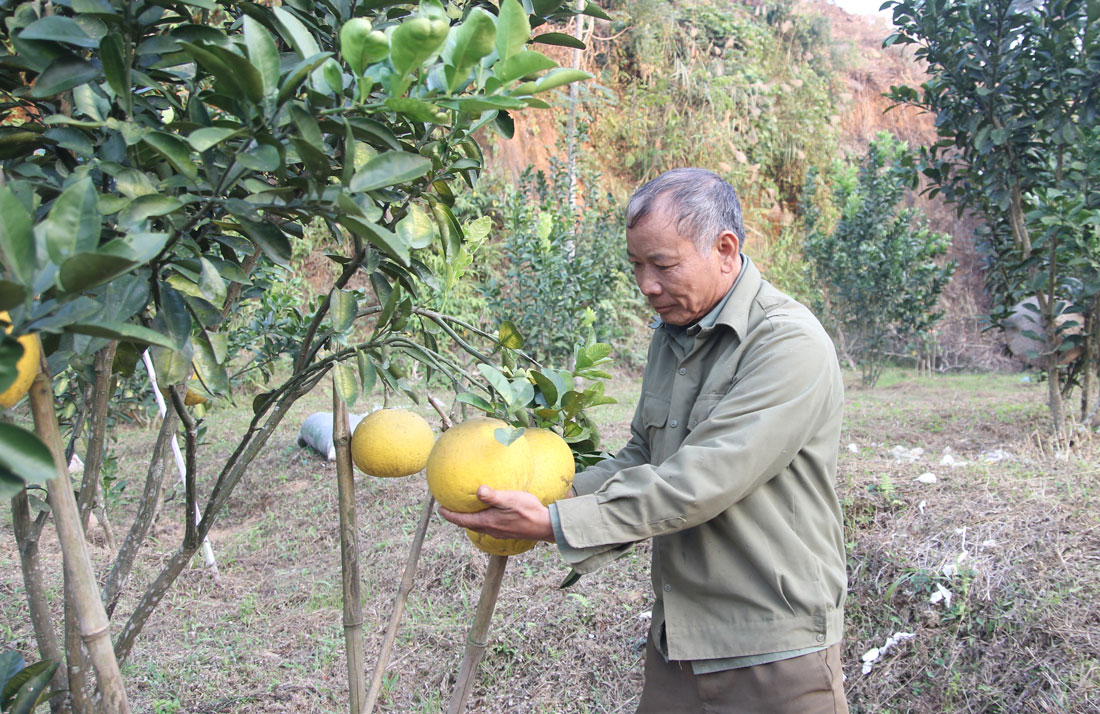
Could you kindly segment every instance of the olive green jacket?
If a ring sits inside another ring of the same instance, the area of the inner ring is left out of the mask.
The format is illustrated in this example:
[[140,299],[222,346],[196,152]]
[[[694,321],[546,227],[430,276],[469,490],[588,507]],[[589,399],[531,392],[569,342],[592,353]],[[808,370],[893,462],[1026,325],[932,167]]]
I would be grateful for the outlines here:
[[614,457],[575,476],[576,497],[556,502],[555,525],[580,558],[568,558],[579,572],[590,572],[614,558],[632,543],[653,537],[652,580],[655,595],[652,634],[665,633],[670,660],[720,659],[825,646],[841,641],[846,582],[842,514],[834,489],[843,397],[842,379],[832,341],[807,309],[765,282],[747,259],[740,277],[712,327],[697,328],[693,346],[681,360],[666,325],[655,330],[627,445]]

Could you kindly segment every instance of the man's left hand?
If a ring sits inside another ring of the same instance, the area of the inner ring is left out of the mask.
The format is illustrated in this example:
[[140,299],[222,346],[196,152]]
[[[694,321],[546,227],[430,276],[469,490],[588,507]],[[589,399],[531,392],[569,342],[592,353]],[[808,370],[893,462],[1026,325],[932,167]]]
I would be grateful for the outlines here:
[[491,507],[476,513],[459,513],[441,507],[438,512],[447,520],[460,526],[498,538],[509,539],[540,540],[554,542],[554,536],[548,509],[532,494],[522,491],[497,491],[483,484],[477,491],[478,498]]

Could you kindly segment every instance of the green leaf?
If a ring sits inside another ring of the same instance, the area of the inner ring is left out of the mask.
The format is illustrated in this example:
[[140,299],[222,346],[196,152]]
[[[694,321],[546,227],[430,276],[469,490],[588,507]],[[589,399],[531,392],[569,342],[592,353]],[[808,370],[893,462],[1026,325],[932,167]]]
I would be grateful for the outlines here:
[[286,76],[281,85],[277,96],[276,103],[281,104],[294,95],[301,83],[318,67],[331,57],[332,53],[326,52],[313,55],[299,62]]
[[182,349],[178,349],[162,347],[154,347],[150,349],[156,372],[158,386],[166,388],[181,382],[187,377],[192,368],[193,347],[189,337]]
[[66,294],[78,293],[106,283],[135,268],[139,264],[127,257],[101,253],[78,253],[65,260],[61,265],[59,273],[59,284]]
[[528,50],[523,50],[500,62],[495,68],[495,76],[504,84],[533,73],[554,68],[558,66],[556,62],[548,57],[536,51]]
[[278,264],[284,266],[288,266],[292,257],[292,249],[286,235],[274,225],[266,221],[255,221],[236,215],[240,232],[246,236],[269,258]]
[[570,68],[558,68],[551,71],[536,81],[522,84],[516,87],[515,92],[520,93],[538,93],[552,89],[574,82],[592,78],[592,75],[582,70]]
[[0,279],[0,310],[8,310],[22,303],[26,297],[27,291],[21,284],[6,280]]
[[39,705],[45,701],[42,696],[60,663],[50,660],[43,660],[25,668],[15,676],[9,684],[16,684],[16,680],[26,679],[17,684],[17,693],[7,710],[8,714],[31,714]]
[[530,373],[531,377],[535,382],[535,384],[542,393],[548,407],[555,407],[558,403],[560,393],[557,385],[543,373],[533,369]]
[[7,186],[0,185],[0,255],[3,259],[3,263],[11,272],[11,276],[24,285],[30,285],[37,265],[31,218],[23,204]]
[[202,297],[215,306],[219,308],[223,307],[227,294],[225,282],[217,268],[208,260],[200,255],[201,274],[199,285]]
[[370,221],[344,214],[337,217],[337,222],[357,235],[379,248],[402,265],[408,267],[410,263],[409,247],[400,237],[387,229]]
[[35,40],[64,43],[90,49],[99,48],[100,40],[91,37],[84,31],[76,21],[71,18],[58,15],[51,15],[41,18],[30,24],[19,33],[20,40]]
[[204,127],[195,130],[188,135],[187,141],[194,150],[201,153],[215,146],[221,142],[243,130],[225,127]]
[[561,589],[566,589],[577,583],[582,578],[582,574],[571,568],[569,572],[558,587]]
[[356,359],[362,387],[362,393],[364,396],[372,392],[377,381],[378,376],[377,371],[374,365],[363,350],[356,350]]
[[525,434],[526,428],[515,428],[497,427],[494,431],[494,438],[500,443],[505,446],[509,446],[520,438]]
[[172,350],[176,349],[173,343],[169,338],[153,330],[140,325],[127,322],[99,322],[94,323],[73,324],[68,326],[68,330],[75,333],[120,340],[126,340],[150,346],[157,346]]
[[593,365],[609,356],[612,352],[612,348],[610,344],[604,343],[594,343],[587,346],[586,351],[586,355]]
[[524,48],[530,36],[530,24],[526,13],[518,0],[502,0],[497,21],[496,47],[499,60],[506,60]]
[[230,392],[229,378],[225,366],[217,359],[217,352],[214,348],[206,331],[201,331],[191,340],[194,348],[192,361],[195,371],[202,384],[215,395],[226,394]]
[[493,51],[496,37],[496,25],[494,17],[480,8],[473,8],[466,20],[453,32],[453,41],[444,52],[444,59],[448,66],[448,89],[453,93],[464,83],[471,68]]
[[563,46],[582,50],[586,49],[585,43],[572,35],[558,32],[552,32],[539,35],[532,38],[531,42],[557,46]]
[[178,171],[193,181],[198,178],[198,168],[191,159],[189,146],[175,135],[159,131],[155,131],[144,135],[141,139],[159,153]]
[[592,2],[588,2],[582,11],[582,14],[608,21],[612,21],[613,18],[597,5]]
[[[0,333],[0,392],[6,391],[14,383],[18,376],[17,362],[24,356],[24,346],[11,336]],[[7,329],[7,325],[0,325],[0,329]]]
[[358,398],[358,381],[350,367],[343,364],[336,364],[333,368],[333,382],[334,388],[341,399],[349,406],[353,405]]
[[130,97],[130,88],[126,76],[126,67],[123,36],[116,32],[111,32],[100,41],[100,49],[99,53],[104,75],[112,91],[124,102]]
[[425,157],[407,152],[386,151],[370,159],[354,174],[349,187],[352,192],[362,192],[409,182],[427,174],[431,168],[431,160]]
[[139,223],[149,218],[165,215],[177,210],[183,206],[182,202],[173,197],[161,194],[149,194],[137,198],[130,202],[119,214],[117,219],[118,227],[122,230],[127,230]]
[[492,413],[495,411],[493,405],[481,397],[470,393],[461,393],[456,396],[456,401],[468,404],[486,413]]
[[501,322],[498,332],[498,340],[499,344],[506,348],[518,350],[523,348],[525,341],[522,335],[512,320],[505,320]]
[[101,230],[101,219],[98,209],[98,196],[90,178],[86,177],[70,185],[56,200],[47,218],[39,227],[51,260],[59,265],[75,253],[94,250],[98,243]]
[[357,315],[358,306],[354,294],[350,291],[333,288],[330,294],[330,314],[332,319],[334,331],[339,334],[345,334],[352,325]]
[[305,26],[290,12],[280,7],[274,7],[273,11],[283,31],[283,36],[301,58],[311,58],[321,51],[315,39]]
[[270,96],[276,93],[278,89],[280,70],[280,60],[277,48],[273,39],[265,27],[251,17],[245,15],[243,19],[244,38],[250,61],[257,70],[261,78],[264,96]]
[[[5,650],[0,655],[0,693],[4,690],[9,680],[27,666],[22,656],[17,652],[13,650]],[[0,710],[6,709],[8,702],[6,697],[0,697]]]
[[100,68],[85,60],[69,55],[65,55],[54,60],[45,71],[38,75],[31,88],[30,94],[31,98],[48,98],[66,91],[96,79],[100,74]]
[[415,204],[410,204],[408,214],[396,224],[396,234],[412,249],[421,249],[430,245],[434,239],[436,231],[434,222],[430,216]]
[[511,405],[514,401],[515,397],[511,383],[505,375],[493,366],[485,364],[477,365],[479,370],[494,389],[497,391],[507,404]]
[[0,422],[0,499],[9,499],[17,493],[27,484],[42,484],[58,475],[51,453],[35,434],[13,424]]

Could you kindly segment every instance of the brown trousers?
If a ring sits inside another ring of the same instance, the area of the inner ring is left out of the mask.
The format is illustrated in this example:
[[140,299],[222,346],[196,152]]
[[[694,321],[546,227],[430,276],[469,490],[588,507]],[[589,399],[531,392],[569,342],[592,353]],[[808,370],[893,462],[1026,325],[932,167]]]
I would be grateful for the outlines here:
[[666,661],[649,639],[647,646],[645,665],[645,682],[637,714],[848,714],[848,707],[844,696],[839,644],[818,652],[766,664],[699,675],[694,674],[690,662]]

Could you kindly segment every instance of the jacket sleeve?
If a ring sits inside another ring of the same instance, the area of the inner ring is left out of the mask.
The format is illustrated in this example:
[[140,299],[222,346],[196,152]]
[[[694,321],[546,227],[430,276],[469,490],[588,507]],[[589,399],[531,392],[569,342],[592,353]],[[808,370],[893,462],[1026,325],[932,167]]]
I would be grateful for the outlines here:
[[594,493],[612,476],[623,469],[649,463],[650,452],[646,441],[642,415],[644,407],[644,388],[631,422],[631,437],[627,444],[612,457],[590,467],[575,476],[573,488],[576,495],[584,495]]
[[[557,503],[561,530],[570,545],[578,549],[626,543],[690,528],[719,515],[786,468],[804,444],[822,428],[840,419],[842,385],[834,351],[825,332],[796,320],[777,320],[746,335],[741,364],[727,394],[699,396],[689,421],[696,424],[678,450],[660,465],[631,464],[611,475],[596,491]],[[636,416],[633,428],[636,434],[647,427]]]

